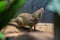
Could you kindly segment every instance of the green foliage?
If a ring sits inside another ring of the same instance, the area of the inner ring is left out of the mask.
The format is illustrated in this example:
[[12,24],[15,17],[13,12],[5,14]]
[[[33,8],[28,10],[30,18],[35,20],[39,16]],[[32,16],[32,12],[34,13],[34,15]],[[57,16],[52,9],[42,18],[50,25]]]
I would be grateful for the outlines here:
[[5,9],[7,5],[7,2],[5,1],[1,1],[0,4],[0,16],[2,11],[3,12]]
[[4,40],[4,34],[2,33],[0,33],[0,39]]
[[[11,0],[10,5],[8,9],[4,9],[3,13],[1,13],[0,18],[0,26],[1,28],[8,24],[8,22],[9,22],[11,18],[13,18],[16,13],[18,12],[19,8],[21,8],[23,5],[25,1],[26,0],[15,0],[13,3]],[[6,1],[5,0],[5,2],[6,2]],[[12,4],[11,5],[11,3],[12,3]],[[7,5],[7,4],[6,3],[6,5]]]

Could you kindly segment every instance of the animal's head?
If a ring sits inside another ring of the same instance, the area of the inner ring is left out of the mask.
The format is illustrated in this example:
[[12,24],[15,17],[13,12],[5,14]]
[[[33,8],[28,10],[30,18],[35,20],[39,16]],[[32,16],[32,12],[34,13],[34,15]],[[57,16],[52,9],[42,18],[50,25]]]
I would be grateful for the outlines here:
[[39,20],[39,19],[42,15],[44,12],[44,8],[42,8],[38,10],[31,15],[38,20]]

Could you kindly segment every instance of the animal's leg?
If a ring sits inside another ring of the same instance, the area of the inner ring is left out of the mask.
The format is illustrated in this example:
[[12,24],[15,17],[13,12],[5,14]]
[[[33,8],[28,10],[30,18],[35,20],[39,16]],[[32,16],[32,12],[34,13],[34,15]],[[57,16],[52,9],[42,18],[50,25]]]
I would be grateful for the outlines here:
[[34,25],[34,31],[38,30],[36,29],[36,25]]

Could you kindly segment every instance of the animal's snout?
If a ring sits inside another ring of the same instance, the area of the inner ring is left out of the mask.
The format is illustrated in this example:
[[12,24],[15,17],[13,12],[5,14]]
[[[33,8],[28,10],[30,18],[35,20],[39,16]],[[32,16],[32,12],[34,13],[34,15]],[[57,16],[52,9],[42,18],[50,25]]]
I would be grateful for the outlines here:
[[44,8],[42,8],[40,9],[41,13],[44,13]]

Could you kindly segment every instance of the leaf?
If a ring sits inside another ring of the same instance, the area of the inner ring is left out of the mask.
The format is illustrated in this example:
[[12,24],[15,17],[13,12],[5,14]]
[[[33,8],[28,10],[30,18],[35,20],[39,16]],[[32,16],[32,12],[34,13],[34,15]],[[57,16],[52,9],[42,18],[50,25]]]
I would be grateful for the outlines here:
[[4,40],[4,34],[2,33],[0,33],[0,38],[3,40]]

